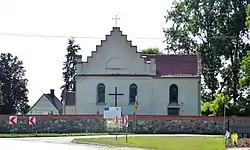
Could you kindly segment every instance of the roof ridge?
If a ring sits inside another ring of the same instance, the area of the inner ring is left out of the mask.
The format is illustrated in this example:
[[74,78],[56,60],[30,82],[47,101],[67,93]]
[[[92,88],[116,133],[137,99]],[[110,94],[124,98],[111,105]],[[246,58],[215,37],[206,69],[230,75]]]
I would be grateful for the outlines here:
[[61,108],[58,108],[59,106],[58,107],[55,101],[59,101],[61,103],[59,99],[58,99],[54,94],[52,99],[51,94],[44,94],[47,98],[52,104],[55,108],[59,110]]

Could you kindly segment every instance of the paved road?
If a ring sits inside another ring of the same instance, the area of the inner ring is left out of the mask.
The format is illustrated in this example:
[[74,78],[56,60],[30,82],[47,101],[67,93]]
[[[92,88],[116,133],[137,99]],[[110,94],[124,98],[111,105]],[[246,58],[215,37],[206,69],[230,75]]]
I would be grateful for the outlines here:
[[4,138],[0,139],[1,147],[1,148],[5,149],[9,148],[14,149],[39,149],[41,148],[45,150],[54,150],[58,149],[63,150],[117,150],[115,149],[122,150],[138,150],[140,149],[128,148],[111,148],[93,145],[77,144],[73,144],[69,142],[73,139],[67,138],[61,138],[63,139],[57,138],[58,139],[52,138],[28,138],[23,138],[13,139],[15,138],[3,139]]
[[[76,137],[46,137],[32,138],[34,137],[28,138],[12,138],[6,139],[8,138],[1,138],[0,140],[1,146],[2,148],[21,149],[19,148],[26,149],[33,149],[42,148],[46,150],[56,150],[54,149],[66,150],[70,149],[71,150],[141,150],[143,149],[133,148],[116,148],[106,147],[94,145],[76,144],[70,142],[75,138],[89,138],[89,136],[78,136]],[[146,134],[148,135],[128,135],[131,136],[203,136],[210,137],[212,136],[215,137],[219,135],[189,135],[185,134],[179,135],[163,135],[165,134],[159,135],[150,135]],[[116,137],[113,135],[106,135],[102,136],[91,136],[91,138],[113,137]],[[227,149],[230,150],[249,150],[249,148],[247,149]],[[125,135],[120,135],[117,137],[122,137]]]

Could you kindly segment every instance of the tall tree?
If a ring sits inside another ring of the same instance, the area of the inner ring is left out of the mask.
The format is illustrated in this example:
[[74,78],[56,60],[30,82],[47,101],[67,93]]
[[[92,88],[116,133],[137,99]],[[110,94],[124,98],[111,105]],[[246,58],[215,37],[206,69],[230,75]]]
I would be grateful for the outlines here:
[[143,49],[140,51],[144,54],[162,54],[162,52],[158,49],[160,48],[146,48],[148,49]]
[[26,114],[29,108],[27,95],[28,93],[27,84],[28,80],[25,77],[25,72],[26,72],[23,66],[23,62],[18,59],[18,57],[11,55],[13,54],[7,53],[1,53],[0,58],[0,83],[2,84],[1,88],[3,95],[3,104],[2,108],[0,112],[2,114],[12,114],[19,113]]
[[247,4],[246,15],[247,15],[246,18],[246,22],[245,23],[248,28],[250,28],[250,4]]
[[[250,48],[248,44],[246,48],[248,50],[247,55],[243,57],[241,66],[240,75],[240,92],[241,90],[240,97],[240,101],[238,101],[240,105],[238,105],[236,106],[236,110],[238,110],[241,115],[250,115]],[[245,24],[248,29],[250,28],[250,6],[248,3],[246,11],[246,17]],[[245,0],[246,4],[248,2]]]
[[241,87],[246,88],[246,91],[249,91],[248,95],[250,99],[250,49],[247,54],[243,59],[241,69],[242,69],[241,76]]
[[[242,64],[241,68],[242,70],[241,85],[244,87],[248,87],[248,90],[250,91],[250,50],[249,48],[247,54],[244,58],[243,57]],[[246,25],[248,28],[249,30],[250,28],[250,4],[247,5],[247,11],[246,9],[247,13],[245,14],[247,14],[246,21]],[[248,94],[249,98],[250,98],[250,92]]]
[[68,39],[67,54],[65,55],[66,59],[66,61],[62,64],[64,65],[63,70],[63,77],[64,83],[61,87],[62,91],[75,91],[75,77],[74,79],[76,72],[77,54],[81,49],[79,45],[77,44],[75,44],[75,42],[74,38],[70,38],[72,39]]
[[1,111],[1,110],[4,104],[3,99],[3,97],[2,86],[0,82],[0,113]]
[[[205,103],[216,100],[215,93],[221,93],[224,88],[227,92],[227,97],[233,100],[236,106],[240,98],[239,83],[239,72],[241,64],[241,61],[246,54],[247,44],[244,42],[242,37],[246,36],[247,32],[245,24],[245,18],[246,14],[245,12],[246,6],[242,1],[228,0],[176,0],[173,5],[173,9],[169,11],[165,17],[167,22],[173,21],[173,26],[164,30],[166,38],[167,50],[169,52],[189,54],[198,53],[202,56],[202,78],[203,82],[202,91],[202,98]],[[219,75],[223,80],[218,80]]]

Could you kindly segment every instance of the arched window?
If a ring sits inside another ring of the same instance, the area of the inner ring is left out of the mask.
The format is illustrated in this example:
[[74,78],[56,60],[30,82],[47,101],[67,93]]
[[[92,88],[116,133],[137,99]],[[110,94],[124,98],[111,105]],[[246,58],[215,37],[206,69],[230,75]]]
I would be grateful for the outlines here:
[[131,84],[129,88],[129,103],[135,103],[137,94],[137,85],[135,84]]
[[178,86],[174,84],[172,84],[169,89],[169,103],[177,103],[178,105]]
[[105,103],[105,85],[102,83],[101,83],[97,85],[97,103]]

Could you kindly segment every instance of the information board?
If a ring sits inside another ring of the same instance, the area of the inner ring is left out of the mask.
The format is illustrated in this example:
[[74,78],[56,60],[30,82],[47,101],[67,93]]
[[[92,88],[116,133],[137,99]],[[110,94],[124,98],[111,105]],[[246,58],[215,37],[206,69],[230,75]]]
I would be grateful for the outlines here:
[[104,116],[103,117],[107,119],[111,118],[115,118],[117,116],[119,118],[121,118],[121,107],[105,107],[104,110]]

